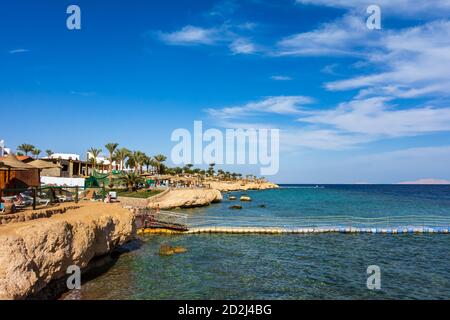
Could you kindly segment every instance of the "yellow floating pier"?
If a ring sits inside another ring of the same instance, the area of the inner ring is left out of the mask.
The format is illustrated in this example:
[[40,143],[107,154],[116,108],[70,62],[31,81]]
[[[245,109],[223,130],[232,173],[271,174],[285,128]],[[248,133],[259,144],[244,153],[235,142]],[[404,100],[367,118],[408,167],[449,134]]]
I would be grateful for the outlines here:
[[138,229],[137,233],[138,235],[149,234],[162,235],[166,235],[184,234],[187,232],[174,230],[163,228],[146,228],[144,229]]

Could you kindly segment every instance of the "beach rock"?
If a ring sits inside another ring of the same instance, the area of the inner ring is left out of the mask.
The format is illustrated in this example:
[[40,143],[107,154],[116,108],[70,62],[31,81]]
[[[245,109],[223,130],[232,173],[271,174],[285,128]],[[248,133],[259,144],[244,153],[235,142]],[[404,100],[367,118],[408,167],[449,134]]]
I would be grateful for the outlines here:
[[266,208],[266,205],[264,204],[262,204],[257,206],[260,208]]
[[163,244],[162,246],[161,244],[159,251],[159,255],[164,256],[169,256],[175,254],[174,248],[168,245]]
[[159,255],[164,256],[170,256],[176,254],[184,253],[187,252],[187,249],[183,247],[179,246],[173,247],[169,245],[165,244],[164,244],[160,246]]
[[223,199],[222,194],[218,190],[210,189],[174,189],[167,193],[162,196],[155,199],[152,198],[148,200],[148,207],[153,209],[158,207],[163,210],[171,209],[176,208],[189,208],[205,206],[209,205],[212,203],[219,202]]
[[110,253],[113,249],[133,239],[136,233],[133,215],[126,210],[116,205],[107,205],[100,203],[87,203],[83,206],[48,218],[10,224],[1,227],[0,238],[0,299],[23,299],[38,293],[52,281],[66,276],[67,268],[72,265],[76,265],[82,269],[86,267],[93,258]]
[[173,248],[173,251],[178,254],[180,253],[184,253],[187,252],[187,249],[183,247],[179,246],[177,246]]
[[241,180],[239,181],[208,181],[207,183],[214,189],[224,192],[238,191],[257,190],[276,189],[280,187],[274,183],[268,182],[253,182]]
[[230,206],[229,209],[236,210],[241,210],[242,208],[242,206],[240,205],[232,205],[234,206]]

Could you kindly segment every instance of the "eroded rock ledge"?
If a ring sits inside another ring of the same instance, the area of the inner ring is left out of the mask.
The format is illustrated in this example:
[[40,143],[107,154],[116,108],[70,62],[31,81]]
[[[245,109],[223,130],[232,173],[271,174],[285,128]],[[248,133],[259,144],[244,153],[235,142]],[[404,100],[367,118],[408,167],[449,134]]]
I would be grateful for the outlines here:
[[280,187],[274,183],[268,182],[253,182],[237,181],[233,182],[223,181],[210,181],[209,183],[212,188],[223,192],[238,191],[257,190],[276,189]]
[[119,246],[133,239],[136,233],[133,214],[127,210],[117,205],[106,205],[102,203],[84,203],[77,209],[69,210],[63,214],[37,220],[15,223],[0,227],[0,299],[24,299],[31,295],[35,295],[52,281],[64,277],[69,266],[74,264],[84,269],[93,258],[107,254]]
[[189,208],[205,206],[212,204],[210,203],[220,202],[222,199],[222,195],[219,190],[211,189],[174,189],[162,195],[158,195],[149,199],[148,202],[148,207],[152,208],[156,208],[158,205],[160,209]]

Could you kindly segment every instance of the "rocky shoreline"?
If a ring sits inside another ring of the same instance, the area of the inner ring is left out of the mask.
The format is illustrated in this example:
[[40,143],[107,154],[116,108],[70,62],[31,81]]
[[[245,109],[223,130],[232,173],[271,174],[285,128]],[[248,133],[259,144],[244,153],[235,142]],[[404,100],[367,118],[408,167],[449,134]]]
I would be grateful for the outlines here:
[[134,239],[136,234],[134,215],[129,211],[117,205],[106,205],[102,203],[82,203],[79,208],[69,210],[65,213],[46,218],[23,222],[13,223],[0,227],[0,300],[25,299],[38,296],[41,291],[51,283],[66,277],[68,267],[73,265],[85,270],[95,258],[107,255],[122,245]]
[[223,199],[220,191],[213,189],[174,189],[164,194],[166,195],[153,197],[148,200],[148,207],[153,209],[158,207],[163,210],[167,210],[177,208],[192,208],[210,205],[212,203],[219,202]]
[[[114,260],[110,254],[136,238],[135,216],[132,211],[123,207],[134,203],[133,198],[121,199],[121,204],[109,204],[88,202],[80,203],[75,206],[66,205],[50,210],[43,210],[5,218],[0,223],[0,300],[41,299],[54,298],[66,290],[67,269],[71,266],[78,266],[81,270],[84,278],[87,274],[106,267]],[[274,189],[279,186],[268,182],[225,182],[211,181],[210,188],[176,189],[169,189],[149,199],[139,199],[139,207],[145,206],[151,208],[169,209],[178,208],[190,208],[210,205],[223,199],[222,192]]]
[[279,187],[278,185],[270,182],[250,182],[238,181],[234,182],[218,181],[211,181],[210,184],[211,188],[224,192],[238,191],[257,190],[278,189]]
[[275,189],[280,187],[278,185],[268,182],[244,182],[240,181],[236,182],[221,182],[211,181],[209,184],[211,188],[197,188],[175,189],[169,190],[148,199],[147,207],[154,209],[158,207],[163,210],[168,210],[178,208],[192,208],[206,206],[223,200],[222,192],[257,190]]

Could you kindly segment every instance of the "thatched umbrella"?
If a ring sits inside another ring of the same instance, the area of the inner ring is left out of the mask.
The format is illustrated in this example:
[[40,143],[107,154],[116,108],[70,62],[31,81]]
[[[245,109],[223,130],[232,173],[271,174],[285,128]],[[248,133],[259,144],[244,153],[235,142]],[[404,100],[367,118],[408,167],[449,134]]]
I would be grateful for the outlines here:
[[34,161],[27,163],[30,165],[40,170],[46,169],[61,168],[62,168],[62,166],[48,161],[40,160],[34,160]]
[[7,171],[9,167],[4,164],[4,163],[0,161],[0,171]]
[[[7,171],[7,175],[5,175],[4,180],[5,178],[4,183],[6,187],[6,183],[10,180],[11,171],[27,171],[32,169],[36,169],[36,168],[30,165],[25,163],[18,160],[14,154],[10,153],[5,157],[1,159],[1,161],[0,170],[5,171]],[[3,190],[0,190],[0,201],[2,196]]]
[[8,171],[25,171],[33,169],[37,169],[36,168],[32,166],[17,159],[15,155],[11,153],[12,154],[9,154],[5,157],[0,160],[4,164],[2,165],[9,167]]

